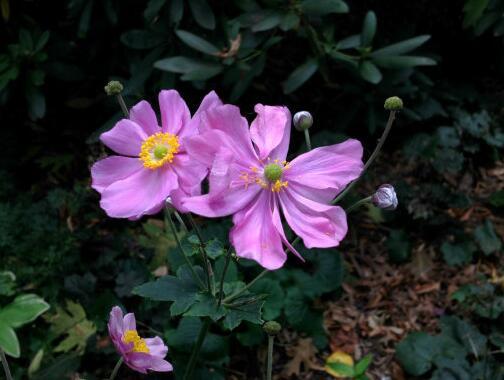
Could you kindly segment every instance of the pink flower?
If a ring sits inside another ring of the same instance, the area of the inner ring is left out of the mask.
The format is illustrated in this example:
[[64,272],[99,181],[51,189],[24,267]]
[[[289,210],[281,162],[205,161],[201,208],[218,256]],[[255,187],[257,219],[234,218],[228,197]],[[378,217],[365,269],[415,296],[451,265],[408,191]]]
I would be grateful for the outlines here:
[[159,93],[159,102],[161,113],[161,128],[159,124],[156,115],[148,102],[142,100],[131,109],[129,119],[122,119],[109,131],[101,134],[101,141],[120,156],[108,157],[95,163],[92,168],[92,187],[101,194],[101,206],[109,217],[138,219],[144,215],[155,214],[162,209],[166,198],[170,196],[176,208],[181,209],[180,200],[183,196],[200,194],[200,184],[208,172],[206,167],[191,161],[186,151],[185,139],[198,133],[198,126],[202,112],[222,103],[214,92],[209,93],[203,100],[198,110],[192,118],[185,102],[175,90],[164,90]]
[[190,156],[210,168],[210,190],[208,194],[183,199],[182,203],[188,210],[207,217],[219,217],[233,214],[234,226],[230,233],[230,239],[236,250],[238,256],[255,260],[265,268],[273,270],[281,267],[286,259],[283,244],[292,252],[300,256],[287,242],[282,225],[280,210],[293,231],[301,237],[306,247],[311,248],[315,247],[324,248],[337,246],[347,233],[346,215],[342,207],[330,205],[331,200],[351,181],[359,176],[363,168],[362,157],[363,150],[359,141],[350,139],[340,144],[317,148],[296,158],[290,162],[286,162],[291,128],[291,116],[287,107],[265,106],[258,104],[255,108],[257,116],[249,128],[246,119],[242,117],[238,108],[231,105],[218,106],[205,112],[201,120],[200,135],[191,137],[186,144]]
[[122,310],[116,305],[110,313],[110,318],[108,324],[109,335],[115,346],[117,351],[123,358],[125,363],[132,369],[138,372],[146,374],[148,370],[153,371],[162,372],[173,371],[172,365],[164,359],[168,351],[168,348],[160,337],[148,338],[143,338],[139,337],[136,327],[135,317],[133,313],[129,313],[124,316]]

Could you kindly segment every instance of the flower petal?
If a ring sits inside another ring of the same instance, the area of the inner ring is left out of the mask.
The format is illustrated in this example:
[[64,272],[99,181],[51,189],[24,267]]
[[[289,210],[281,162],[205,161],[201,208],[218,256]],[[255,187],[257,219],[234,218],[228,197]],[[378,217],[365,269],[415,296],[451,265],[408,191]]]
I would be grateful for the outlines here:
[[146,338],[144,339],[149,349],[149,353],[154,356],[161,357],[159,358],[164,358],[168,352],[168,348],[160,337],[157,336],[153,338]]
[[235,224],[230,233],[230,240],[236,250],[238,256],[241,257],[254,260],[266,269],[273,270],[282,267],[286,260],[286,255],[283,249],[281,237],[273,223],[272,208],[273,197],[271,192],[267,191],[262,191],[258,198],[233,218]]
[[92,188],[101,193],[105,188],[114,182],[128,177],[140,170],[143,169],[143,165],[138,158],[119,156],[110,156],[95,163],[91,168],[92,182]]
[[100,205],[106,212],[108,216],[118,218],[124,218],[139,217],[150,213],[154,209],[158,209],[159,205],[163,204],[172,191],[179,187],[176,174],[170,167],[165,167],[155,170],[144,169],[139,171],[128,178],[115,182],[106,188],[102,193]]
[[285,160],[288,152],[291,126],[291,114],[287,107],[277,106],[265,106],[261,104],[256,104],[255,109],[257,116],[250,126],[250,134],[252,139],[259,151],[259,156],[261,160],[269,158],[274,159]]
[[119,120],[112,129],[100,135],[100,139],[105,145],[119,154],[127,156],[138,156],[140,152],[142,143],[148,136],[138,124],[128,119]]
[[[289,168],[284,173],[284,180],[291,182],[295,182],[304,186],[315,189],[330,189],[333,197],[345,188],[348,183],[355,179],[361,174],[363,167],[362,157],[363,151],[361,143],[355,139],[350,139],[342,143],[314,149],[306,153],[299,156],[290,162]],[[317,197],[307,197],[315,200]]]
[[188,129],[196,132],[200,129],[200,125],[201,117],[205,111],[215,107],[220,106],[223,104],[221,100],[218,96],[215,91],[211,91],[204,97],[198,109],[194,114],[191,120],[188,125]]
[[124,333],[123,320],[123,313],[120,307],[114,306],[111,311],[109,320],[108,325],[109,334],[110,334],[112,338],[116,339],[120,339]]
[[133,313],[129,313],[125,315],[123,319],[123,326],[125,331],[130,330],[136,330],[136,321],[135,317]]
[[136,371],[141,373],[146,374],[148,369],[150,369],[153,357],[149,353],[135,352],[130,352],[124,355],[125,363],[132,369]]
[[154,356],[151,360],[150,368],[149,369],[153,371],[160,372],[166,372],[173,371],[173,367],[170,363],[163,359],[155,357]]
[[206,167],[200,163],[193,159],[186,153],[179,153],[174,156],[173,161],[171,165],[178,177],[180,187],[185,190],[189,193],[191,188],[195,186],[200,184],[206,176],[208,171]]
[[159,102],[161,113],[162,132],[168,132],[183,137],[184,135],[184,128],[190,120],[190,112],[185,102],[176,90],[164,90],[159,93]]
[[301,255],[291,244],[287,239],[285,235],[281,219],[279,209],[278,202],[276,199],[273,203],[272,220],[274,225],[282,240],[283,244],[287,246],[288,250],[297,256],[300,260],[304,262],[305,261],[303,257]]
[[151,105],[147,101],[143,100],[138,102],[135,106],[131,108],[129,115],[131,120],[140,125],[147,135],[149,136],[156,133],[161,131],[158,122],[156,115]]
[[345,236],[347,232],[347,226],[346,215],[344,211],[341,207],[327,205],[315,202],[301,195],[295,191],[294,187],[289,185],[287,189],[281,193],[279,197],[284,215],[289,225],[297,235],[303,239],[304,245],[308,248],[325,248],[338,246],[340,242]]

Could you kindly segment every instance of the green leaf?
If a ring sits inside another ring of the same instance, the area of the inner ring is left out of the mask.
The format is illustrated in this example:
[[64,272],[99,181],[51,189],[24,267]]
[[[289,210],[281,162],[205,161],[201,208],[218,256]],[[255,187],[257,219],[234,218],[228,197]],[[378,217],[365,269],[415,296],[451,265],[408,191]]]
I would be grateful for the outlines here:
[[483,356],[487,346],[487,338],[479,332],[479,330],[474,326],[455,316],[443,316],[441,319],[441,326],[442,334],[450,337],[463,345],[467,353],[473,353],[476,357]]
[[489,0],[466,0],[463,10],[464,12],[464,18],[463,23],[464,27],[474,26],[482,16],[489,3]]
[[265,12],[259,20],[253,24],[251,30],[254,32],[260,32],[269,30],[274,28],[278,26],[282,21],[283,15],[279,13],[275,12]]
[[303,64],[294,70],[289,76],[282,84],[284,93],[288,94],[293,92],[301,86],[307,81],[311,78],[318,68],[318,64],[317,60],[312,58],[308,60]]
[[403,369],[409,374],[415,376],[419,376],[428,372],[431,367],[434,354],[434,349],[436,342],[435,338],[423,332],[414,332],[407,335],[408,336],[396,346],[396,356]]
[[7,271],[2,271],[4,272],[0,272],[0,295],[5,296],[10,296],[14,294],[14,292],[16,277],[13,272]]
[[203,53],[215,56],[220,50],[214,45],[200,37],[192,33],[180,29],[175,32],[180,39],[187,45],[192,48]]
[[206,62],[186,57],[181,56],[177,56],[159,60],[154,63],[154,67],[161,70],[166,71],[185,74],[197,72],[202,72],[215,71],[222,70],[222,65],[216,63]]
[[23,50],[30,51],[30,52],[33,50],[34,46],[32,37],[29,31],[25,29],[21,29],[19,33],[19,42]]
[[212,239],[205,244],[205,249],[209,257],[214,260],[221,256],[225,254],[225,251],[223,245],[221,241],[217,239]]
[[46,31],[42,33],[37,42],[35,46],[34,52],[38,52],[42,50],[44,48],[48,41],[50,36],[50,32],[48,31]]
[[269,320],[275,320],[280,316],[285,295],[282,287],[279,282],[271,279],[262,279],[252,286],[250,290],[256,294],[266,294],[267,297],[264,303],[263,309],[263,315],[264,319]]
[[303,0],[300,5],[303,12],[309,15],[314,16],[322,16],[333,13],[348,13],[349,9],[348,5],[344,1],[340,0]]
[[13,329],[2,321],[0,319],[0,348],[7,354],[15,358],[20,358],[20,345],[17,337]]
[[0,320],[11,327],[16,328],[32,321],[49,309],[50,306],[41,298],[34,294],[27,294],[16,297],[13,302],[8,305],[4,308],[0,310]]
[[224,67],[221,65],[215,65],[217,66],[207,67],[187,73],[186,73],[181,76],[181,80],[188,81],[202,81],[207,80],[219,74],[223,71]]
[[45,98],[42,92],[35,88],[31,88],[26,92],[26,97],[29,105],[29,109],[30,117],[35,120],[42,118],[45,114],[46,110],[46,105]]
[[177,24],[182,20],[184,12],[184,0],[172,0],[170,6],[170,21],[175,24]]
[[153,34],[152,32],[145,30],[130,30],[130,31],[123,33],[120,38],[121,41],[124,45],[133,49],[151,49],[158,46],[164,42],[164,37],[159,35]]
[[[259,300],[248,303],[246,298],[244,297],[233,300],[233,304],[238,306],[226,306],[226,315],[223,322],[223,326],[227,329],[232,330],[240,325],[242,321],[246,321],[250,322],[254,324],[262,324],[261,311],[264,304],[264,300]],[[243,302],[246,304],[239,304]]]
[[408,238],[408,234],[403,230],[391,230],[391,231],[386,244],[389,251],[389,256],[392,261],[398,263],[407,261],[410,257],[411,253],[411,245]]
[[149,0],[149,1],[145,10],[143,14],[145,19],[150,22],[151,21],[156,17],[166,2],[166,0]]
[[327,362],[326,365],[328,367],[332,370],[344,376],[345,377],[353,377],[355,376],[355,372],[353,367],[349,365],[343,363],[333,362]]
[[208,293],[201,293],[197,295],[196,301],[184,314],[184,316],[203,317],[210,317],[213,321],[217,321],[226,314],[226,310],[222,305],[218,306],[217,299]]
[[431,35],[422,35],[410,39],[404,40],[400,42],[392,44],[380,49],[375,50],[371,53],[371,57],[376,58],[380,57],[393,56],[401,55],[412,51],[422,45],[430,39]]
[[336,43],[336,48],[341,50],[350,49],[356,48],[360,46],[361,42],[361,36],[357,34],[356,34],[345,38]]
[[392,69],[401,69],[410,67],[421,66],[430,66],[438,64],[436,61],[430,58],[418,56],[381,56],[379,57],[373,57],[373,62],[377,65],[383,68]]
[[362,32],[360,38],[361,42],[361,46],[366,47],[371,45],[374,38],[376,32],[377,22],[376,15],[373,11],[369,11],[366,15],[365,19],[364,19]]
[[189,0],[189,6],[193,16],[196,21],[201,27],[212,30],[215,29],[215,17],[212,9],[209,5],[206,0]]
[[477,227],[474,232],[474,237],[479,246],[485,255],[489,255],[500,250],[502,246],[501,240],[499,238],[496,234],[492,223],[488,218],[484,224]]
[[355,376],[360,376],[364,374],[368,368],[371,363],[373,358],[373,354],[367,354],[357,363],[356,363],[354,368],[355,372]]
[[499,190],[495,192],[489,197],[489,202],[492,206],[497,207],[504,207],[504,190]]
[[362,78],[371,83],[375,84],[379,83],[382,79],[382,75],[380,71],[372,62],[368,61],[364,61],[360,64],[359,69],[359,71]]
[[441,251],[444,259],[447,264],[451,266],[458,266],[467,264],[471,262],[473,257],[473,253],[476,251],[476,247],[473,243],[469,242],[459,243],[455,244],[444,242],[441,247]]

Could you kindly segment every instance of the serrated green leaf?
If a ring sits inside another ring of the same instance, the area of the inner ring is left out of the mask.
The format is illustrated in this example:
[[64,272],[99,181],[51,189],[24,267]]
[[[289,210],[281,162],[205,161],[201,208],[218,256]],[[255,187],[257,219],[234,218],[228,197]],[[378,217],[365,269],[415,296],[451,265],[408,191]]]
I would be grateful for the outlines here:
[[317,60],[313,59],[309,59],[303,64],[294,70],[289,76],[282,84],[284,93],[288,94],[293,92],[296,90],[312,77],[318,68],[318,64]]
[[197,295],[196,301],[184,314],[184,316],[201,317],[208,317],[215,321],[219,320],[221,318],[226,314],[226,310],[222,305],[218,306],[217,299],[208,293],[201,293]]
[[27,294],[16,297],[13,302],[2,309],[0,309],[0,321],[1,321],[11,327],[16,328],[32,321],[49,309],[50,306],[40,297],[34,294]]
[[371,83],[375,84],[379,83],[382,79],[382,75],[380,71],[372,62],[368,61],[362,61],[359,67],[359,71],[362,78]]
[[350,10],[348,6],[343,0],[303,0],[300,5],[302,11],[307,14],[313,16],[322,16],[333,13],[346,13]]
[[416,37],[392,44],[380,49],[374,51],[369,55],[374,58],[390,56],[396,56],[404,54],[414,50],[429,40],[431,36],[429,35],[421,35]]
[[12,328],[0,320],[0,347],[6,354],[15,358],[20,358],[20,345],[16,334]]
[[366,47],[371,45],[374,38],[376,32],[377,22],[376,15],[373,11],[369,11],[366,15],[363,23],[363,27],[362,32],[360,37],[361,41],[361,46]]
[[262,324],[263,322],[261,315],[262,308],[264,304],[264,300],[260,300],[253,302],[240,305],[241,299],[240,297],[232,302],[239,306],[226,306],[226,315],[223,321],[223,326],[227,329],[232,330],[240,325],[243,321],[247,321],[254,324]]
[[284,292],[279,282],[271,279],[262,279],[252,286],[250,290],[255,294],[266,294],[267,296],[264,303],[263,310],[263,315],[264,319],[269,320],[275,320],[280,316],[285,296]]
[[184,30],[180,30],[175,31],[176,35],[187,45],[192,48],[203,53],[214,56],[218,54],[219,50],[216,46],[202,38],[190,32]]
[[189,0],[189,6],[193,16],[196,21],[201,27],[212,30],[215,29],[215,16],[212,9],[209,5],[206,0]]

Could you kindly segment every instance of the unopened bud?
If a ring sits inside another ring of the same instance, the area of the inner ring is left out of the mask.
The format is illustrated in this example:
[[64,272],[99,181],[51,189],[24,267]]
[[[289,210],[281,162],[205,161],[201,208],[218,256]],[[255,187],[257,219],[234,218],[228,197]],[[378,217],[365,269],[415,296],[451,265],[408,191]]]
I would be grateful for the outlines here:
[[400,110],[403,108],[403,103],[402,99],[396,96],[394,96],[386,99],[384,104],[384,108],[387,110],[395,111]]
[[310,112],[306,111],[301,111],[296,113],[293,117],[293,123],[295,128],[299,131],[303,131],[310,128],[313,124],[313,118]]
[[104,88],[105,92],[110,96],[112,95],[116,95],[120,94],[123,90],[124,88],[121,82],[117,81],[110,81]]
[[395,210],[398,205],[398,201],[397,196],[395,190],[393,186],[389,184],[383,184],[375,192],[372,197],[372,203],[377,207],[386,210]]
[[278,335],[280,332],[282,328],[282,327],[278,322],[274,321],[268,321],[263,324],[263,329],[268,335],[273,336]]

